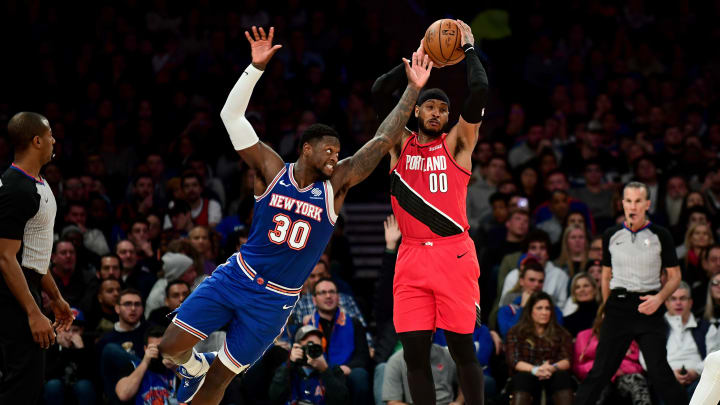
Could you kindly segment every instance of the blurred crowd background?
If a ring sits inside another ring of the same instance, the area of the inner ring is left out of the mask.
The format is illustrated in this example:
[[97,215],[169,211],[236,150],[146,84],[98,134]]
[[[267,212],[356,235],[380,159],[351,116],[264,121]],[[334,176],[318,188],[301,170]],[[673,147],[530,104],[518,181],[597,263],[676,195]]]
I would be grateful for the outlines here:
[[[426,27],[438,18],[459,18],[471,25],[492,90],[473,160],[473,174],[468,192],[468,215],[478,251],[484,326],[476,331],[479,360],[486,366],[487,398],[501,402],[513,391],[506,383],[519,357],[517,323],[533,321],[519,316],[530,295],[544,288],[559,311],[557,319],[574,338],[596,320],[602,230],[622,220],[621,185],[634,179],[650,186],[651,220],[672,229],[687,286],[687,308],[668,305],[667,317],[680,316],[685,329],[705,332],[700,358],[720,347],[720,276],[720,232],[720,55],[714,47],[720,40],[720,1],[569,0],[546,2],[315,1],[237,2],[130,0],[63,4],[8,0],[0,17],[4,56],[0,108],[1,127],[18,111],[37,111],[49,119],[56,142],[54,160],[43,169],[59,204],[51,270],[66,300],[81,314],[76,330],[48,352],[47,404],[118,402],[114,385],[134,369],[123,361],[143,362],[145,345],[167,321],[165,315],[244,242],[253,212],[253,174],[234,152],[218,114],[232,85],[251,59],[244,31],[254,25],[275,28],[275,42],[283,44],[255,89],[246,115],[260,137],[288,161],[294,161],[302,131],[316,121],[336,127],[345,157],[372,137],[378,124],[370,89],[375,79],[415,51]],[[392,219],[387,219],[382,265],[369,283],[357,282],[349,238],[341,224],[308,283],[285,335],[226,395],[225,404],[293,402],[296,383],[288,350],[295,337],[308,339],[319,334],[296,333],[315,313],[333,313],[339,306],[363,333],[352,342],[352,371],[317,376],[325,403],[410,401],[393,354],[398,348],[391,321],[393,260],[400,237]],[[468,89],[462,64],[433,71],[429,85],[447,90],[452,124]],[[387,164],[381,164],[372,176],[350,193],[346,204],[389,204]],[[451,377],[436,376],[439,404],[456,400],[457,384]],[[0,169],[8,168],[13,157],[5,132],[0,135]],[[574,350],[557,350],[577,365],[583,360],[577,338]],[[645,404],[619,386],[606,396]],[[672,364],[672,369],[691,369],[690,360]],[[130,401],[149,401],[140,391]]]

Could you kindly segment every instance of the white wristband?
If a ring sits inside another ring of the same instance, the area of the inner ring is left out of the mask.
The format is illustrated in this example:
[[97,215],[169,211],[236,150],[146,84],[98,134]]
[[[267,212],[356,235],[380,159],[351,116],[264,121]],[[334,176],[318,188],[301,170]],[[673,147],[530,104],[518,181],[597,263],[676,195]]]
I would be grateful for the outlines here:
[[240,77],[231,91],[220,114],[229,136],[235,150],[240,150],[245,149],[257,143],[259,140],[251,124],[247,120],[244,115],[255,85],[261,76],[263,72],[252,65],[249,65]]

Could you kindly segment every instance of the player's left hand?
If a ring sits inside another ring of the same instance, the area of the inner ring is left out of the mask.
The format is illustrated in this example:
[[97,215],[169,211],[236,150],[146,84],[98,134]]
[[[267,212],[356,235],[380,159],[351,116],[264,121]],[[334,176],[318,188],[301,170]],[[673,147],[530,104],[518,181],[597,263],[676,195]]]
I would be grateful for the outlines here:
[[73,313],[69,305],[63,298],[59,298],[50,301],[50,306],[55,316],[55,321],[52,325],[54,329],[58,329],[66,331],[69,331],[71,326],[74,319]]
[[472,33],[472,29],[466,23],[459,19],[457,19],[456,22],[460,30],[461,34],[461,46],[464,46],[466,44],[474,45],[474,37]]
[[405,65],[405,69],[409,85],[421,89],[426,84],[433,66],[433,62],[429,60],[429,56],[423,53],[413,52],[411,62],[404,58],[402,60]]
[[347,376],[350,374],[351,370],[348,366],[344,365],[341,365],[340,367],[344,374]]
[[656,312],[658,308],[663,304],[662,299],[657,295],[647,295],[639,297],[643,301],[638,307],[638,311],[643,314],[647,315],[651,315]]
[[257,68],[261,70],[265,70],[266,65],[272,57],[283,45],[272,45],[272,41],[274,36],[274,27],[270,27],[269,35],[267,35],[262,27],[258,29],[256,26],[252,26],[253,37],[248,31],[245,31],[245,35],[250,43],[251,48],[252,64]]

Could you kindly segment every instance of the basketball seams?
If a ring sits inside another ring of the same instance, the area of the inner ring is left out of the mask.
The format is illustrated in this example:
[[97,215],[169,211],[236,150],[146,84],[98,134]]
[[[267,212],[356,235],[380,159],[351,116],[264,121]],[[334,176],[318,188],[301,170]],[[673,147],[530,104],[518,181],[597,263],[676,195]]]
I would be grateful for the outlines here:
[[[435,60],[439,61],[443,60],[440,58],[433,52],[432,47],[428,44],[426,44],[423,48],[431,57],[431,58]],[[432,25],[429,29],[430,33],[429,36],[432,36],[432,32],[433,28]],[[436,29],[436,32],[439,40],[440,34],[439,36],[440,31]]]
[[[451,66],[459,62],[465,58],[465,54],[460,45],[462,41],[460,28],[454,20],[448,19],[441,19],[432,23],[427,29],[425,34],[424,51],[433,61],[437,67]],[[451,36],[443,34],[446,31],[452,31],[453,39],[449,38]],[[443,26],[447,26],[445,30],[443,30]],[[432,37],[437,34],[437,38]]]

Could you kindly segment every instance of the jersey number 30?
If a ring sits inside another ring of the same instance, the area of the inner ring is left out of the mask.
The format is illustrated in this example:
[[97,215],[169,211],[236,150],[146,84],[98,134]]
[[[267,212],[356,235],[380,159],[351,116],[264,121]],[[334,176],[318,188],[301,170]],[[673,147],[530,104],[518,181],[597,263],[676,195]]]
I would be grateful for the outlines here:
[[429,186],[430,192],[435,193],[439,191],[443,193],[447,192],[448,186],[448,182],[446,173],[442,172],[438,174],[433,172],[429,176]]
[[306,221],[302,220],[298,220],[294,222],[287,216],[282,214],[278,214],[272,219],[275,224],[275,229],[268,232],[268,237],[272,243],[279,244],[287,243],[290,248],[296,250],[300,250],[305,247],[311,230],[311,225]]

